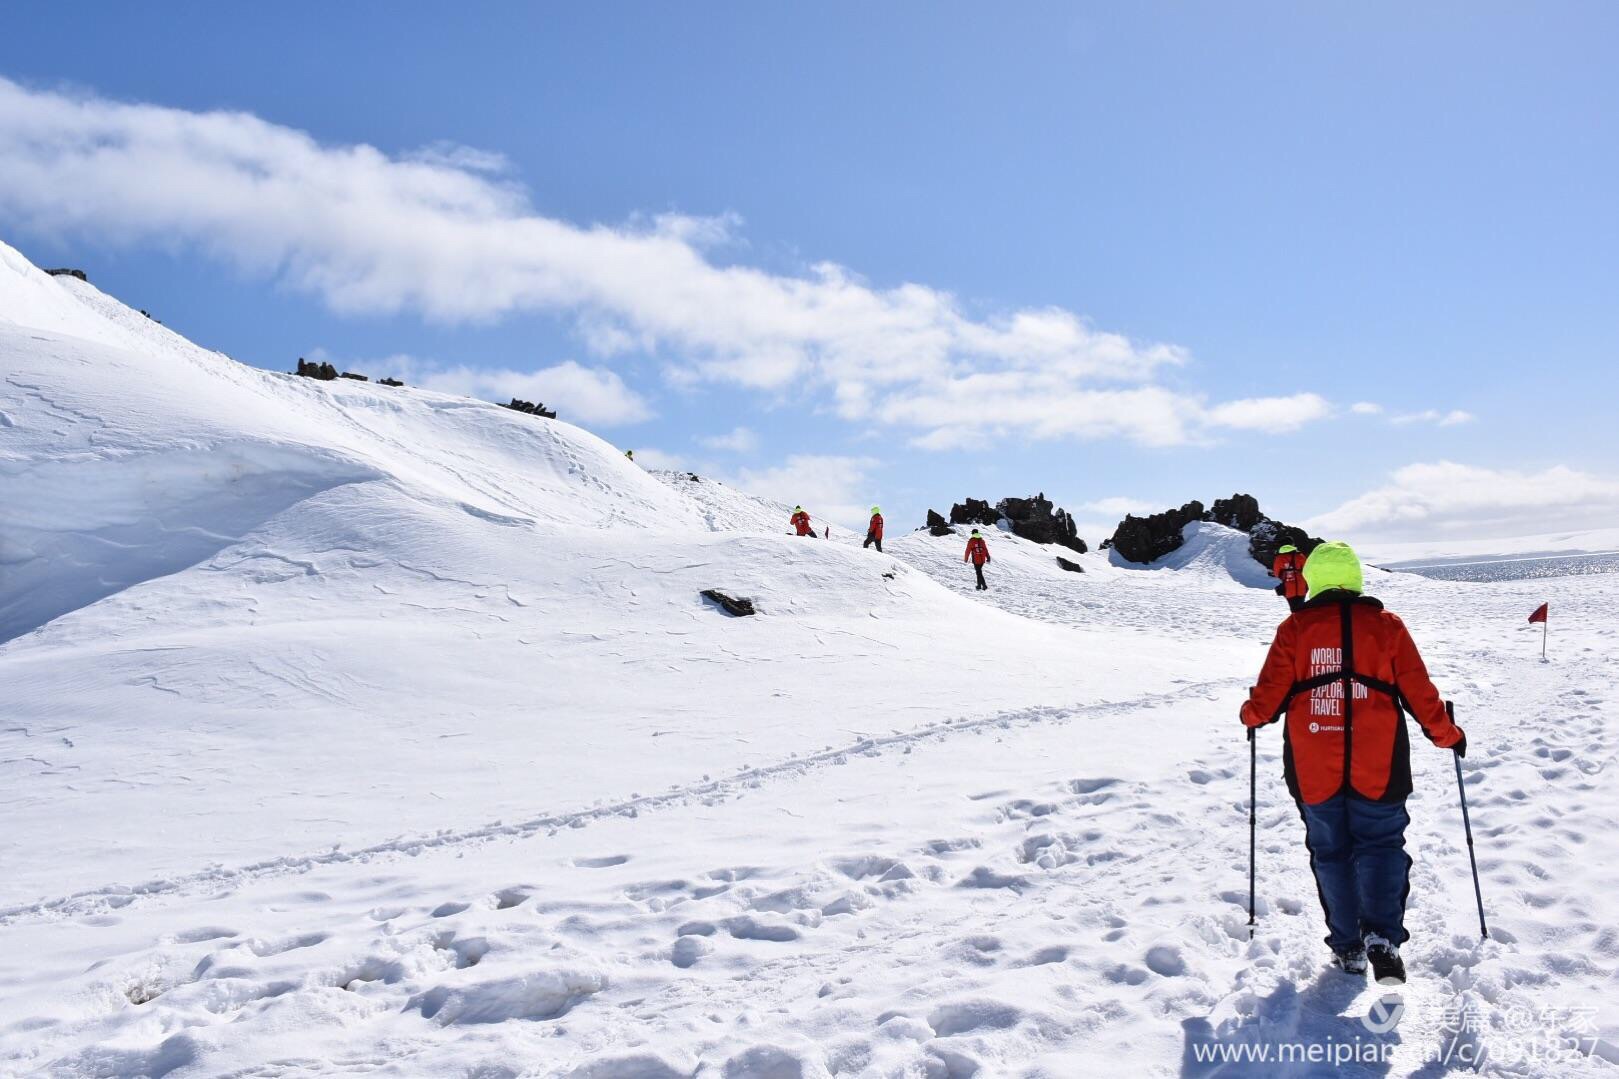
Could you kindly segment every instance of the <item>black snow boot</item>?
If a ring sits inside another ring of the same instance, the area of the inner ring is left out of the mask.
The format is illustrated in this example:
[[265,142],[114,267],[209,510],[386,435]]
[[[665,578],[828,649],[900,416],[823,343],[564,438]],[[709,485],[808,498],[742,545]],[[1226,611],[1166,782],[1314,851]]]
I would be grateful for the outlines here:
[[1381,985],[1403,985],[1406,980],[1405,968],[1397,947],[1386,939],[1376,934],[1369,934],[1365,939],[1365,953],[1371,964],[1374,980]]
[[1363,976],[1367,969],[1367,954],[1364,948],[1359,946],[1355,946],[1341,951],[1333,951],[1333,965],[1339,969],[1351,975]]

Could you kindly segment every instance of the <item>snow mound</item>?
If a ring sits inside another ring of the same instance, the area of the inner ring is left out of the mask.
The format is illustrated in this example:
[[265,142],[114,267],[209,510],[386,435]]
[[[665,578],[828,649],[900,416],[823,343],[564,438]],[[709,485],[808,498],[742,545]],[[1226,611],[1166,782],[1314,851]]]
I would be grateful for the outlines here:
[[1138,570],[1172,570],[1209,581],[1229,580],[1248,588],[1274,589],[1276,582],[1248,552],[1249,536],[1243,532],[1211,522],[1193,522],[1183,528],[1184,543],[1177,550],[1147,565],[1132,563],[1110,550],[1110,565],[1121,569]]

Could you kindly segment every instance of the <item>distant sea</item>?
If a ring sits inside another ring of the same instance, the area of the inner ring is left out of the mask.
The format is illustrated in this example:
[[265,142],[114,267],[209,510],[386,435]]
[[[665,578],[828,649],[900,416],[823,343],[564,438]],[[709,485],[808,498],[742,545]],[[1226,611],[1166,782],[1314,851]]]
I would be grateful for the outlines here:
[[1452,560],[1421,563],[1385,563],[1382,568],[1411,573],[1442,580],[1477,582],[1492,582],[1619,572],[1619,551],[1461,561]]

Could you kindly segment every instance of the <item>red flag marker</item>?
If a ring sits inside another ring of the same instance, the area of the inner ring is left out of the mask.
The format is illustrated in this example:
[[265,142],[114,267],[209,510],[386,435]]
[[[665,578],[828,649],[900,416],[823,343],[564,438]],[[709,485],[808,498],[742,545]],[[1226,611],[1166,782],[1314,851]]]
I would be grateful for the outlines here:
[[1549,603],[1544,603],[1528,616],[1528,623],[1541,623],[1543,627],[1543,661],[1546,657],[1546,642],[1549,629],[1548,613],[1549,609]]

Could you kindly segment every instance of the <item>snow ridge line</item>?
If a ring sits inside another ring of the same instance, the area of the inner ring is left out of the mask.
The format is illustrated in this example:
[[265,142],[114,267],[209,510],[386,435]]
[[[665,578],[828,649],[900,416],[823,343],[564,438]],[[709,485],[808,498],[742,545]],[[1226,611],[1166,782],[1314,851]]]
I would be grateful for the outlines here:
[[874,755],[888,749],[942,739],[953,734],[1018,723],[1051,722],[1062,723],[1150,708],[1248,683],[1246,678],[1228,678],[1187,684],[1168,692],[1090,705],[1036,705],[971,719],[959,718],[878,737],[865,737],[849,744],[764,765],[746,767],[731,775],[579,810],[544,815],[513,824],[497,822],[467,830],[391,840],[350,851],[335,849],[318,854],[284,856],[230,869],[220,867],[134,885],[108,885],[42,901],[0,909],[0,927],[32,917],[100,909],[97,903],[115,897],[149,897],[179,894],[201,885],[228,886],[277,875],[299,873],[320,866],[415,855],[426,851],[500,839],[526,839],[541,831],[582,827],[594,821],[686,804],[694,798],[726,795],[784,775],[801,774],[815,768],[844,763],[850,754]]

